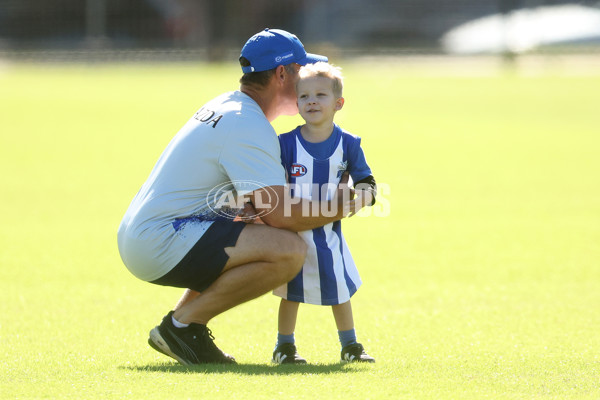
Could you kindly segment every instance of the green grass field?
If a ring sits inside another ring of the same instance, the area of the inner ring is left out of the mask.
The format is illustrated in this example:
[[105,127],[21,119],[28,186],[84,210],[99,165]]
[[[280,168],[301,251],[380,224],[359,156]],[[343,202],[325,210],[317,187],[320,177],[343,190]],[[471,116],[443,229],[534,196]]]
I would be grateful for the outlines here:
[[[312,306],[301,307],[296,337],[300,353],[310,361],[309,366],[279,367],[268,364],[276,335],[277,298],[269,294],[217,317],[210,325],[221,348],[237,357],[239,365],[186,368],[147,347],[147,333],[175,303],[182,291],[139,282],[121,265],[115,235],[121,216],[171,137],[208,98],[237,88],[238,70],[234,65],[66,66],[14,64],[0,65],[0,221],[0,300],[2,305],[0,375],[0,398],[199,399],[599,399],[600,394],[600,75],[566,77],[547,71],[532,77],[515,73],[476,77],[443,74],[403,70],[400,61],[383,65],[342,63],[346,76],[346,104],[336,122],[363,138],[363,146],[378,181],[390,188],[383,196],[389,204],[389,217],[355,217],[345,222],[345,232],[365,283],[353,299],[358,338],[378,361],[373,365],[341,365],[335,325],[329,308]],[[279,132],[294,128],[301,120],[283,116],[274,124]]]

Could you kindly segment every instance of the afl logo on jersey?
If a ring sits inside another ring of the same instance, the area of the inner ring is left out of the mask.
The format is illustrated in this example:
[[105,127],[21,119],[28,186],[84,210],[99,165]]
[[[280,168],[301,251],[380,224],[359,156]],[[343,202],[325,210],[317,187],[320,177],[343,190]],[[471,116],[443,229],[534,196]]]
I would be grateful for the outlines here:
[[304,165],[296,163],[295,163],[291,165],[290,169],[290,173],[292,177],[299,177],[303,176],[307,173],[307,169]]

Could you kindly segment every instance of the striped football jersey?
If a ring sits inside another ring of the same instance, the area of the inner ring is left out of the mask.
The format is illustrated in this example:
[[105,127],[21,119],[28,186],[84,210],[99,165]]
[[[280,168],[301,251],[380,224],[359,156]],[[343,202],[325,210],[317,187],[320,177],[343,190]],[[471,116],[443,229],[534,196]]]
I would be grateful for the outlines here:
[[[353,181],[357,182],[371,175],[371,171],[367,164],[360,145],[360,138],[343,130],[336,125],[332,134],[325,142],[315,144],[307,142],[302,138],[299,127],[292,131],[279,136],[281,151],[282,163],[287,173],[291,191],[294,196],[306,199],[323,201],[331,199],[344,172],[348,171]],[[308,253],[302,270],[291,282],[274,290],[274,294],[291,301],[322,305],[335,305],[347,302],[360,286],[362,282],[355,264],[341,230],[341,221],[337,221],[319,228],[299,233],[308,245]]]

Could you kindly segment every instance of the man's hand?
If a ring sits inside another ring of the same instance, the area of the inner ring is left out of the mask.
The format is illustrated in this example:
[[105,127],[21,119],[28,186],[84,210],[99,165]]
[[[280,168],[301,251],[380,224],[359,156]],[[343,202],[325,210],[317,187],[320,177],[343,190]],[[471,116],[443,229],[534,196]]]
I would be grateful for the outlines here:
[[246,202],[243,209],[239,212],[236,219],[249,224],[264,224],[264,222],[258,217],[258,213],[254,207],[251,202]]

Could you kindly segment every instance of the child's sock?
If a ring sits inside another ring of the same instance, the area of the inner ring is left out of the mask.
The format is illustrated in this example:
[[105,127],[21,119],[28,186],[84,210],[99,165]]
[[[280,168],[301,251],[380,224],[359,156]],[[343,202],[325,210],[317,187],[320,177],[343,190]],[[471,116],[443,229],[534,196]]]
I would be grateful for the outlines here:
[[343,348],[351,344],[353,344],[357,343],[355,328],[350,330],[342,331],[338,331],[338,334],[339,338],[342,348]]
[[278,332],[276,347],[282,344],[289,343],[294,344],[295,342],[294,333],[293,333],[289,335],[283,335],[279,333]]
[[172,321],[173,325],[177,328],[184,328],[189,326],[189,324],[185,324],[178,321],[172,315]]

